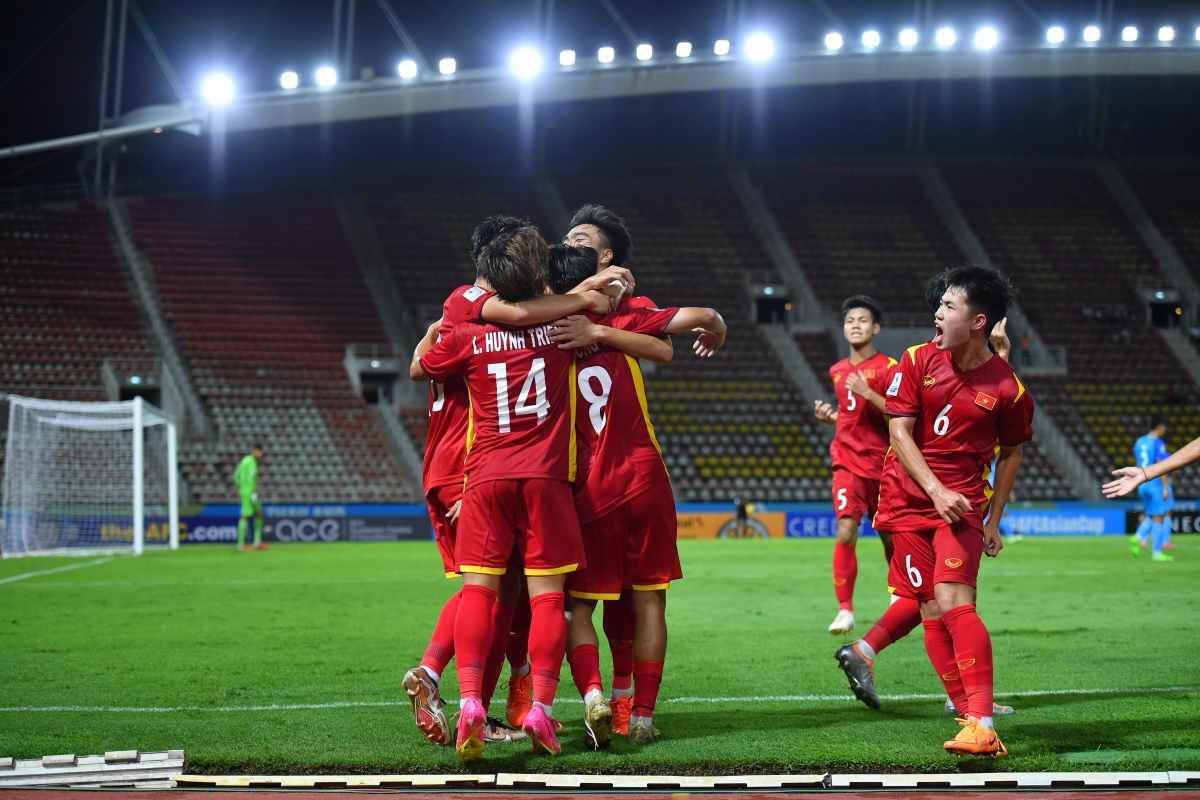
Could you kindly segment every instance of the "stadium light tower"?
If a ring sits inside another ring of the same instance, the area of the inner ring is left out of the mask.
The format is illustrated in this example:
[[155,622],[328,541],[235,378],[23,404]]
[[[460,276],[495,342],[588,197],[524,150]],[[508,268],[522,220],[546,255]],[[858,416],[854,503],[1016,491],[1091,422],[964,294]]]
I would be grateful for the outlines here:
[[416,77],[418,71],[417,64],[411,60],[402,60],[398,66],[398,73],[401,78],[406,79],[411,79]]
[[879,46],[881,42],[880,34],[877,31],[871,30],[870,31],[864,32],[862,36],[862,43],[865,48],[874,48]]
[[692,44],[689,42],[678,42],[676,49],[676,55],[680,58],[687,58],[691,56],[692,52]]
[[298,74],[293,71],[286,71],[280,75],[280,84],[283,89],[296,89],[299,83]]
[[1052,44],[1061,44],[1065,39],[1065,32],[1063,28],[1059,26],[1055,26],[1048,29],[1046,36],[1048,42]]
[[333,86],[337,83],[338,77],[336,70],[328,66],[319,68],[316,72],[315,77],[318,85],[324,88],[328,88]]
[[977,48],[984,50],[989,50],[995,47],[998,42],[998,34],[994,28],[987,26],[977,31],[974,38],[974,43]]
[[1099,41],[1101,37],[1101,32],[1099,26],[1089,26],[1084,29],[1083,36],[1084,40],[1090,43],[1094,43]]
[[524,78],[531,78],[537,75],[542,69],[542,57],[535,48],[528,46],[523,46],[514,51],[510,60],[510,67],[517,76]]
[[1174,41],[1175,33],[1173,28],[1169,26],[1164,26],[1159,29],[1158,36],[1159,41],[1166,42]]
[[839,50],[843,45],[843,38],[841,34],[836,32],[826,34],[825,41],[825,45],[828,50]]
[[653,46],[649,44],[639,44],[636,48],[636,58],[639,60],[649,60],[653,55]]
[[1138,31],[1136,27],[1132,26],[1127,26],[1122,31],[1122,40],[1126,42],[1135,42],[1138,38]]
[[768,60],[774,55],[775,49],[775,43],[771,37],[762,33],[756,33],[747,38],[745,45],[745,52],[748,58],[753,61],[760,62]]
[[[730,41],[723,39],[718,39],[714,45],[714,55],[727,55],[730,51]],[[1198,38],[1200,38],[1200,29],[1198,29]]]
[[615,51],[613,47],[601,47],[598,51],[598,61],[601,63],[613,63],[615,56]]
[[575,64],[576,60],[576,52],[572,50],[564,50],[560,52],[559,61],[560,65],[565,66],[571,66]]
[[225,105],[229,103],[234,99],[235,89],[232,79],[224,73],[215,73],[206,77],[201,84],[201,94],[209,104],[216,106]]
[[953,46],[957,38],[955,31],[948,27],[943,27],[936,32],[935,39],[936,43],[939,47],[946,48]]
[[908,48],[915,46],[919,39],[918,32],[914,29],[903,29],[899,35],[899,42],[901,46]]
[[444,58],[439,61],[439,72],[444,75],[451,75],[455,73],[457,68],[456,60],[452,58]]

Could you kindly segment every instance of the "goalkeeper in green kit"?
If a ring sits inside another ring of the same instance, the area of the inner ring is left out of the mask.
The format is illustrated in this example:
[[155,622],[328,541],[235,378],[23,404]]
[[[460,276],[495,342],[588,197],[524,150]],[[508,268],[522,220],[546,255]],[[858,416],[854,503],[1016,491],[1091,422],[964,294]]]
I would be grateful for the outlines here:
[[254,548],[267,550],[267,545],[262,542],[263,520],[263,509],[258,497],[258,465],[263,457],[262,445],[254,445],[250,454],[242,459],[235,470],[234,479],[237,484],[241,502],[241,509],[238,524],[238,547],[241,552],[252,549],[245,541],[249,520],[253,515],[254,521]]

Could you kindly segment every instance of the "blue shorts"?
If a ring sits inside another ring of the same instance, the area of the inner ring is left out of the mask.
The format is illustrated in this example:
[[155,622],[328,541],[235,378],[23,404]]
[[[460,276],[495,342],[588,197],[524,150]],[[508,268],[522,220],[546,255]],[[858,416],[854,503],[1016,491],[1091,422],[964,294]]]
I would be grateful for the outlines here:
[[1143,504],[1147,516],[1164,516],[1170,513],[1174,505],[1173,487],[1168,486],[1168,499],[1164,500],[1162,494],[1162,484],[1160,478],[1146,483],[1138,487],[1139,496]]

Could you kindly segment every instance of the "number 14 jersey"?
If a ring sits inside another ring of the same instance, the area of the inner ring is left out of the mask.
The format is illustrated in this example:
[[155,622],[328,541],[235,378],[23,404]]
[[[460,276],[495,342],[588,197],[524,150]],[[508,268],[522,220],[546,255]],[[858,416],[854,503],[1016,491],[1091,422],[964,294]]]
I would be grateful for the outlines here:
[[[1008,363],[995,355],[981,366],[965,372],[956,366],[949,351],[940,351],[931,342],[907,349],[885,393],[887,414],[892,417],[917,417],[912,437],[933,473],[947,489],[964,494],[973,508],[965,518],[966,523],[981,530],[992,492],[988,481],[990,466],[1000,447],[1014,447],[1032,439],[1033,399]],[[877,529],[891,532],[932,530],[944,524],[929,497],[901,464],[893,448],[889,449],[885,458],[878,511],[873,524]]]

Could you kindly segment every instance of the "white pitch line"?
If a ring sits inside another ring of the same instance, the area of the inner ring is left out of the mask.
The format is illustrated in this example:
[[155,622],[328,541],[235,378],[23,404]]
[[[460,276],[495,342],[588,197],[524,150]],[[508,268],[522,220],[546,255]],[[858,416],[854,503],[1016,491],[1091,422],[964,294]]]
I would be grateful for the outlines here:
[[[36,707],[0,707],[0,712],[105,712],[138,713],[214,712],[219,713],[296,710],[315,710],[349,708],[410,706],[410,700],[397,701],[350,701],[315,704],[273,704],[269,705],[208,707],[204,706],[158,707],[62,706]],[[856,700],[851,694],[832,695],[794,695],[708,698],[698,697],[667,698],[658,702],[668,704],[812,702],[835,702]],[[1037,690],[997,693],[997,697],[1034,697],[1039,696],[1168,693],[1200,691],[1200,687],[1148,687],[1144,688],[1114,688]],[[946,695],[938,693],[884,695],[881,699],[891,701],[920,700],[944,700]],[[580,698],[558,698],[555,703],[581,703]],[[457,703],[454,699],[444,698],[448,704]]]
[[111,556],[84,563],[77,563],[55,568],[20,574],[0,579],[0,584],[5,584],[37,576],[52,574],[105,563],[115,559]]

